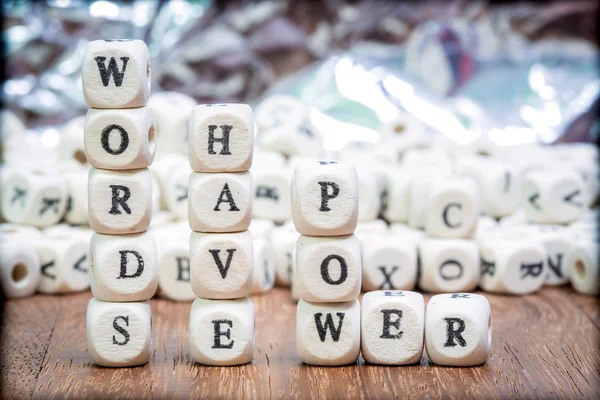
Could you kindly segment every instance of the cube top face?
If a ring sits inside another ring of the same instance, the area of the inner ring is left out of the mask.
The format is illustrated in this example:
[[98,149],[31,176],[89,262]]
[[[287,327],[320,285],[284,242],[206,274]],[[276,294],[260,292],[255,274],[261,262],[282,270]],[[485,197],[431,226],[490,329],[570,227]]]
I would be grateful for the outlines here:
[[350,235],[332,238],[300,236],[297,242],[296,251],[296,279],[300,279],[303,290],[301,295],[304,300],[319,302],[332,302],[349,301],[357,298],[359,294],[362,280],[360,243],[356,236]]
[[246,230],[250,224],[252,212],[252,178],[249,172],[211,174],[212,173],[199,173],[193,172],[190,176],[188,195],[189,193],[188,210],[189,222],[192,230],[200,232],[234,232]]
[[492,336],[491,309],[488,300],[483,296],[467,293],[453,293],[433,296],[427,305],[425,316],[425,327],[427,354],[435,364],[461,366],[478,365],[487,361],[490,352]]
[[156,126],[153,114],[149,107],[141,107],[136,109],[118,110],[106,110],[90,109],[86,116],[84,134],[85,148],[89,162],[93,167],[103,169],[133,169],[146,168],[152,163],[156,150]]
[[92,292],[97,299],[105,301],[141,301],[149,299],[155,294],[158,282],[158,259],[156,243],[153,236],[149,231],[141,234],[125,235],[104,235],[96,233],[92,236],[90,244],[90,278]]
[[88,43],[83,55],[82,76],[84,97],[87,104],[92,108],[111,109],[142,107],[147,103],[151,87],[150,62],[148,50],[146,44],[140,40],[98,40]]
[[89,173],[88,196],[89,224],[91,228],[96,232],[108,234],[117,234],[138,233],[147,230],[150,224],[152,209],[152,186],[151,175],[148,169],[121,171],[100,170],[92,168]]
[[108,303],[92,298],[88,305],[86,319],[86,327],[88,350],[95,363],[102,366],[117,367],[133,366],[145,364],[149,360],[151,343],[151,311],[149,302],[131,303]]
[[302,163],[295,169],[292,185],[292,212],[293,220],[297,230],[304,235],[325,236],[332,236],[350,234],[356,229],[358,217],[358,183],[356,171],[353,165],[328,161],[319,161],[308,163]]
[[202,298],[225,299],[238,298],[249,296],[252,287],[254,263],[252,237],[249,230],[237,233],[211,234],[192,232],[190,242],[191,283],[195,294]]
[[89,287],[88,242],[82,239],[47,239],[47,238],[39,241],[36,245],[36,251],[40,259],[41,267],[41,276],[39,290],[44,293],[53,293],[81,291]]
[[424,330],[424,301],[423,296],[416,292],[388,290],[382,291],[367,292],[363,297],[362,305],[361,346],[363,357],[367,362],[382,364],[408,364],[418,362],[421,358],[423,346]]
[[253,359],[254,343],[254,307],[251,301],[247,298],[228,300],[210,300],[198,298],[193,303],[190,318],[190,351],[193,359],[199,363],[209,365],[241,365],[249,362]]
[[300,299],[297,308],[296,339],[298,354],[303,362],[312,365],[345,365],[356,361],[360,351],[360,305],[358,300],[338,303],[310,303]]
[[194,108],[190,121],[189,132],[189,159],[191,168],[197,172],[232,172],[247,171],[251,166],[252,162],[254,139],[254,119],[252,109],[247,104],[211,104],[207,105],[199,105]]

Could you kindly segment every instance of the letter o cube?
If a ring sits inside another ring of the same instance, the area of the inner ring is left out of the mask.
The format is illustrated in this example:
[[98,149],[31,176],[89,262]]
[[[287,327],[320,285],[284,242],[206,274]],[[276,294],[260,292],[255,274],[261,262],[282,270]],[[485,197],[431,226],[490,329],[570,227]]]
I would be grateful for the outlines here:
[[428,357],[434,364],[450,366],[473,366],[483,364],[488,360],[490,353],[492,336],[491,315],[491,309],[488,301],[484,296],[473,294],[459,293],[434,295],[427,305],[425,316],[425,344]]

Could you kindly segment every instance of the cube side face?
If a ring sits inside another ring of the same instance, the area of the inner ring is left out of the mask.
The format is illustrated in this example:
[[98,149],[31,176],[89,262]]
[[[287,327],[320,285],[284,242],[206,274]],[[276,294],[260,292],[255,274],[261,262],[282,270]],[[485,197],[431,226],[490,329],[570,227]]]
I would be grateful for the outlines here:
[[483,170],[478,172],[479,176],[480,191],[482,199],[482,209],[489,215],[495,217],[502,217],[513,213],[519,202],[519,196],[520,178],[516,171],[508,166],[503,164],[496,164],[488,166],[484,166]]
[[362,286],[364,291],[385,290],[412,290],[416,283],[418,269],[417,268],[417,250],[415,246],[394,243],[403,239],[399,238],[393,241],[373,238],[363,243],[362,260],[362,265],[363,277]]
[[96,169],[90,169],[88,193],[89,226],[96,232],[106,234],[118,234],[139,233],[147,230],[150,223],[152,211],[152,182],[150,173],[148,169],[116,172]]
[[125,170],[145,168],[152,163],[156,150],[156,127],[152,111],[148,106],[139,108],[123,110],[104,110],[90,109],[86,116],[84,134],[84,141],[88,162],[95,168],[118,170]]
[[414,292],[389,290],[391,291],[378,291],[367,293],[363,298],[361,318],[361,351],[364,359],[369,363],[391,365],[401,365],[417,363],[421,358],[424,344],[424,303],[423,296]]
[[15,298],[28,296],[34,293],[38,287],[40,280],[40,261],[34,249],[30,245],[25,236],[14,240],[9,239],[0,241],[0,283],[3,295],[9,298]]
[[105,301],[141,301],[150,299],[155,293],[158,285],[158,262],[157,247],[153,236],[149,231],[141,234],[112,236],[94,233],[90,246],[90,260],[91,286],[92,292],[97,299]]
[[305,364],[326,366],[345,365],[356,362],[360,352],[360,305],[358,300],[332,304],[310,303],[300,300],[297,310],[296,335],[297,351],[300,358]]
[[216,299],[228,299],[245,297],[249,295],[252,287],[254,263],[252,238],[248,230],[239,233],[223,234],[207,234],[192,232],[190,243],[191,286],[194,292],[198,297]]
[[253,213],[254,217],[271,219],[276,222],[285,222],[291,218],[291,171],[283,170],[272,171],[262,170],[253,171],[254,188]]
[[83,55],[82,74],[83,92],[86,103],[92,108],[107,109],[133,108],[145,106],[149,97],[151,86],[149,53],[145,43],[140,40],[119,40],[113,41],[98,40],[88,43]]
[[149,361],[151,348],[151,311],[149,302],[137,303],[109,303],[91,299],[87,309],[86,322],[86,334],[89,354],[97,365],[109,367],[124,367],[142,365]]
[[450,182],[443,188],[433,194],[426,207],[425,226],[425,230],[429,236],[449,238],[458,238],[469,237],[473,234],[479,213],[479,207],[477,203],[476,193],[463,182],[455,180],[454,183]]
[[196,298],[191,285],[191,276],[190,255],[189,246],[178,241],[169,244],[169,250],[159,251],[158,278],[158,284],[160,296],[176,301],[191,301]]
[[246,364],[252,360],[254,348],[254,307],[251,301],[247,298],[232,300],[214,300],[196,299],[193,304],[190,319],[190,352],[194,360],[200,364],[221,366]]
[[254,141],[254,119],[252,109],[247,104],[212,104],[195,106],[190,119],[189,132],[189,159],[192,169],[197,172],[237,172],[249,170],[252,164]]
[[41,274],[38,290],[43,293],[62,293],[82,291],[89,287],[88,244],[83,240],[74,240],[64,239],[62,240],[44,240],[36,246],[36,251],[40,259],[41,267]]
[[266,238],[263,237],[259,238],[253,239],[254,245],[254,270],[252,286],[252,293],[265,293],[271,290],[274,286],[276,278],[275,263],[275,256],[273,248],[270,242],[268,242]]
[[473,290],[478,284],[480,275],[479,260],[479,251],[477,245],[473,241],[461,239],[426,239],[419,244],[419,251],[422,268],[419,285],[422,289],[433,292],[445,292],[468,291]]
[[589,295],[596,295],[600,294],[600,268],[598,260],[599,247],[597,243],[581,241],[575,244],[567,258],[566,262],[569,267],[570,273],[570,280],[575,290],[581,293]]

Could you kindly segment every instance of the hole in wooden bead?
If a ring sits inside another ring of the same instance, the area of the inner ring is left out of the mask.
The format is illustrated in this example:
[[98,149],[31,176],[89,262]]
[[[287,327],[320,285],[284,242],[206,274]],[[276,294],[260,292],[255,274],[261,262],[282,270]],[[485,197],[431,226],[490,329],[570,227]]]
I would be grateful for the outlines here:
[[18,283],[22,281],[27,277],[28,273],[28,268],[22,263],[17,263],[17,264],[13,266],[12,272],[11,274],[12,280],[16,283]]
[[151,125],[148,131],[148,138],[149,150],[150,154],[154,153],[155,143],[155,124]]
[[580,259],[578,259],[575,263],[574,269],[576,274],[579,278],[584,279],[585,277],[585,266],[584,262]]
[[87,158],[85,152],[82,150],[77,150],[73,155],[74,160],[82,164],[86,164],[87,162]]
[[404,132],[406,128],[405,125],[401,124],[396,124],[394,128],[394,132],[397,134],[403,133]]

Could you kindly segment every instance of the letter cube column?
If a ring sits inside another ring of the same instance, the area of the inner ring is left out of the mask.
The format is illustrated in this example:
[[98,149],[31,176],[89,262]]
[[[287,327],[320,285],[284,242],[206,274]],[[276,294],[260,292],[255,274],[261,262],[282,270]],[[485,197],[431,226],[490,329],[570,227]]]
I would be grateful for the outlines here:
[[355,167],[350,164],[326,161],[300,163],[295,169],[292,184],[292,214],[294,225],[301,235],[296,243],[296,268],[293,282],[300,298],[297,309],[296,336],[298,354],[305,364],[333,366],[355,363],[360,353],[360,306],[357,299],[360,293],[362,273],[360,241],[353,233],[356,229],[358,216],[358,181]]
[[204,365],[221,366],[241,365],[253,360],[254,344],[254,305],[248,298],[252,290],[254,273],[254,255],[252,234],[248,230],[252,215],[252,177],[249,171],[252,164],[254,136],[254,118],[252,109],[247,104],[207,104],[194,107],[189,122],[189,161],[192,171],[189,178],[188,195],[188,220],[192,231],[190,241],[190,279],[193,292],[197,296],[192,305],[190,317],[190,353],[195,361]]
[[156,292],[158,280],[158,258],[156,241],[148,230],[152,212],[152,179],[149,169],[156,151],[156,126],[152,112],[147,103],[151,87],[149,54],[145,42],[138,40],[97,40],[89,43],[84,51],[82,73],[84,98],[90,107],[85,119],[84,130],[84,143],[87,159],[93,167],[90,171],[88,183],[88,217],[90,226],[96,232],[91,238],[89,264],[91,289],[94,296],[88,306],[86,320],[88,350],[95,364],[112,367],[129,367],[148,363],[151,352],[151,309],[148,301]]

